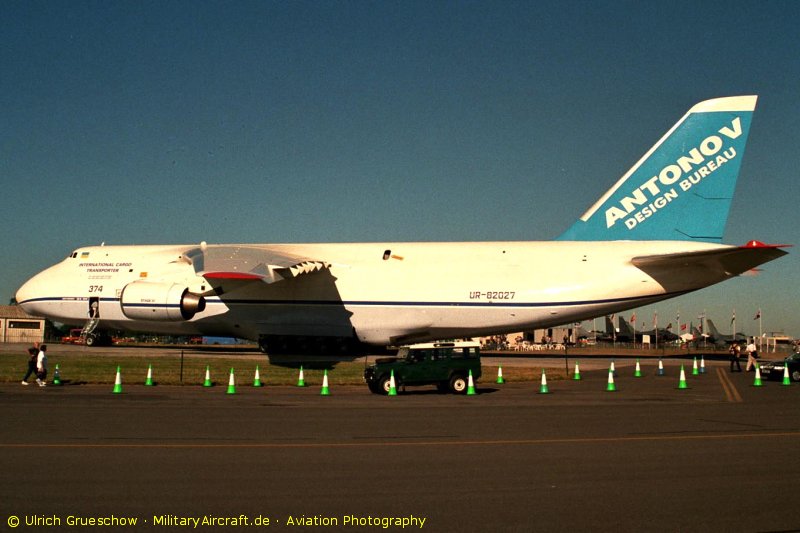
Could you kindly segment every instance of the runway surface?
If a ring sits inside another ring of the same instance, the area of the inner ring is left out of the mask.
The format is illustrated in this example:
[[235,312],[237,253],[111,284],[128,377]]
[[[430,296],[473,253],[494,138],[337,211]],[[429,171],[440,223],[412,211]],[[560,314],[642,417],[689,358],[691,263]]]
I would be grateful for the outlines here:
[[800,383],[785,388],[777,381],[753,388],[753,374],[729,374],[723,365],[711,366],[704,376],[688,376],[688,390],[678,390],[678,370],[672,365],[664,378],[654,375],[655,367],[649,363],[642,378],[634,378],[629,364],[618,372],[615,392],[607,392],[607,371],[582,371],[582,381],[549,381],[550,394],[539,394],[539,380],[497,386],[487,377],[476,396],[447,396],[421,388],[395,397],[376,396],[359,386],[333,388],[329,397],[320,397],[319,386],[266,388],[238,387],[236,395],[227,395],[224,387],[148,387],[126,384],[121,395],[111,394],[110,386],[24,387],[18,384],[0,384],[0,515],[3,529],[17,517],[22,531],[53,523],[53,530],[89,529],[91,520],[122,530],[120,519],[137,519],[136,530],[167,530],[196,529],[252,529],[269,520],[268,530],[397,530],[405,517],[408,529],[439,531],[785,531],[800,529],[800,511],[795,503],[800,474],[796,451],[800,448]]

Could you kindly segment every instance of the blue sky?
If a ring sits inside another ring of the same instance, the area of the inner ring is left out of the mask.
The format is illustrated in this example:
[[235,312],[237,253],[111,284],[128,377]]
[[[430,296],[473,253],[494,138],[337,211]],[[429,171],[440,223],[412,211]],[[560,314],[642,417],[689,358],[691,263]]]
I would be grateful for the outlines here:
[[[75,2],[7,1],[0,3],[0,151],[3,218],[0,296],[5,303],[26,279],[81,245],[150,243],[549,240],[563,232],[696,102],[717,96],[759,94],[759,100],[724,242],[740,245],[751,239],[800,245],[797,174],[800,113],[800,3],[794,1],[740,2],[558,2],[181,2]],[[639,317],[658,311],[662,327],[679,313],[685,322],[705,311],[724,332],[735,307],[739,329],[758,332],[752,317],[762,308],[764,331],[781,330],[800,337],[800,259],[794,252],[766,266],[759,276],[741,278],[639,311]]]

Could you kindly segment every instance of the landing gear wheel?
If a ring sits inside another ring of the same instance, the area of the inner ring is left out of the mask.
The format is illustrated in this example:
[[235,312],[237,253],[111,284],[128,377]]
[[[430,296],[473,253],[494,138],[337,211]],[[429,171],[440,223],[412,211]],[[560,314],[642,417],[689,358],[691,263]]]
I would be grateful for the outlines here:
[[258,341],[259,350],[263,353],[268,355],[268,348],[266,339],[262,338]]

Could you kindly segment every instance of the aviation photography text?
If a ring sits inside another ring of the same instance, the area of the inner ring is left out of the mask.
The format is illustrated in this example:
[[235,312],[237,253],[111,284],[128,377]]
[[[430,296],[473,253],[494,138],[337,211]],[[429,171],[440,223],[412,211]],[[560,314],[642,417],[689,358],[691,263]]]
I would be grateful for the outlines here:
[[214,528],[270,528],[274,529],[317,528],[341,528],[394,530],[399,529],[423,529],[429,518],[414,515],[396,516],[381,516],[346,514],[339,516],[317,515],[288,515],[277,518],[261,515],[249,515],[241,514],[237,516],[209,515],[196,516],[164,514],[145,517],[109,515],[34,515],[12,515],[7,518],[7,525],[12,529],[41,528],[45,527],[60,528],[164,528],[191,529]]

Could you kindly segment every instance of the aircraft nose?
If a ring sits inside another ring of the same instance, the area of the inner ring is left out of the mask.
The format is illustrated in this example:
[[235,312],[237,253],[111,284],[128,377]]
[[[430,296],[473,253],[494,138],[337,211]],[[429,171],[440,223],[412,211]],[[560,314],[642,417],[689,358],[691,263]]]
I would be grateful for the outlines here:
[[41,273],[26,281],[17,291],[15,297],[18,304],[25,312],[33,315],[37,315],[37,302],[44,296],[43,291],[42,275]]

